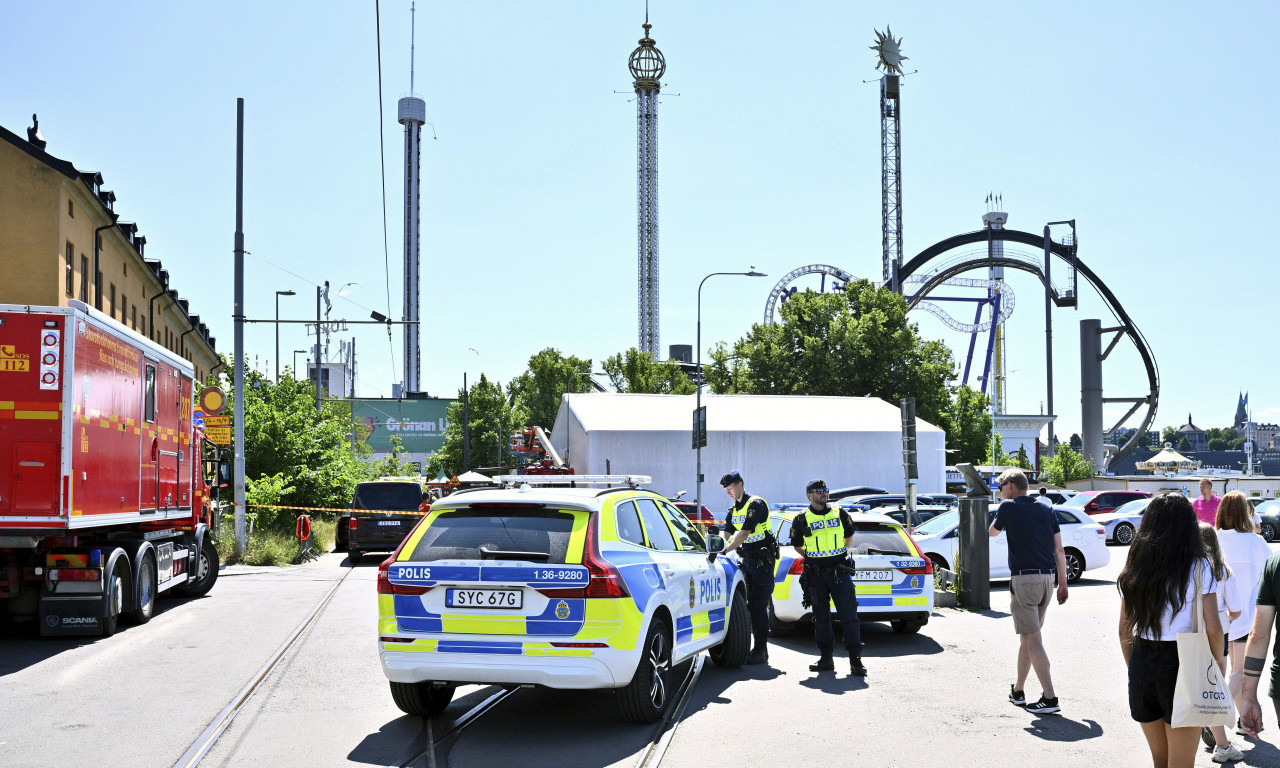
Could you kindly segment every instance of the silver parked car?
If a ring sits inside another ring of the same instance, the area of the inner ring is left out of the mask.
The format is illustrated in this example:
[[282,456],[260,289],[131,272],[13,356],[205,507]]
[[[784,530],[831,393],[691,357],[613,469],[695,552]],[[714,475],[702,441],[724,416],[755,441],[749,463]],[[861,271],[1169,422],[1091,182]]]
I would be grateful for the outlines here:
[[1110,512],[1096,514],[1092,516],[1094,522],[1102,524],[1106,532],[1106,542],[1122,545],[1129,545],[1132,541],[1135,533],[1142,520],[1146,507],[1151,499],[1145,498],[1128,501]]

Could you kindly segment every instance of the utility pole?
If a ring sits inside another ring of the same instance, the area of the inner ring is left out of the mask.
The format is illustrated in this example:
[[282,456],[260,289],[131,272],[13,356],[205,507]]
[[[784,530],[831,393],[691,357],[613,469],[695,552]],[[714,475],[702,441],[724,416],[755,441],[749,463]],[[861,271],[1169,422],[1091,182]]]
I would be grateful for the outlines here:
[[235,551],[237,555],[244,554],[246,547],[244,421],[244,279],[243,187],[244,98],[237,98],[236,193],[236,227],[234,237],[234,338],[234,463]]

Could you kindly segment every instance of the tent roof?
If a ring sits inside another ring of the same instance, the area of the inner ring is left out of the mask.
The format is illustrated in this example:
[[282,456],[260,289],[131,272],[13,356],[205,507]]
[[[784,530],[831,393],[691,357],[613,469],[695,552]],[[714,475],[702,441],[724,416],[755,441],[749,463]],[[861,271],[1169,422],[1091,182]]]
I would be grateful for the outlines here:
[[[801,432],[899,432],[901,427],[900,409],[878,398],[762,395],[704,395],[701,402],[708,410],[708,431]],[[665,395],[598,393],[564,395],[560,411],[570,410],[587,431],[631,431],[688,432],[692,430],[692,414],[696,404],[696,395]],[[942,431],[937,427],[917,419],[917,431]]]
[[485,483],[492,482],[491,478],[474,471],[468,471],[458,476],[458,481],[461,483]]
[[1200,462],[1186,457],[1171,448],[1166,447],[1158,453],[1151,457],[1136,464],[1137,469],[1153,470],[1158,469],[1199,468]]

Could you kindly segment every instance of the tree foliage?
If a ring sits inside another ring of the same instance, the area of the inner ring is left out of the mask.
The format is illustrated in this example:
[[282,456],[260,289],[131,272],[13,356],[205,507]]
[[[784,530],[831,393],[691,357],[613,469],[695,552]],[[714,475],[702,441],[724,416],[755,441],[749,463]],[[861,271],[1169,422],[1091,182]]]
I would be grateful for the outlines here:
[[550,432],[556,419],[563,394],[567,392],[587,392],[592,388],[588,378],[593,361],[572,356],[565,357],[559,350],[548,347],[530,357],[527,370],[512,380],[508,386],[509,393],[523,409],[526,421],[518,426],[541,426]]
[[697,390],[689,377],[674,362],[654,360],[651,356],[634,347],[604,360],[602,365],[616,391],[622,393],[669,394],[693,394]]
[[1083,450],[1083,442],[1081,436],[1077,433],[1073,433],[1069,439],[1069,445],[1072,450],[1078,453]]
[[842,293],[816,293],[811,291],[795,294],[782,305],[780,324],[756,324],[729,349],[719,344],[712,352],[706,374],[713,391],[723,393],[847,396],[873,396],[895,404],[903,397],[915,397],[918,417],[938,425],[951,404],[949,384],[954,378],[952,354],[942,342],[922,340],[916,324],[908,322],[906,299],[887,288],[878,288],[865,279],[849,283]]
[[427,462],[426,474],[433,477],[441,473],[451,476],[464,472],[474,467],[514,467],[517,461],[508,453],[510,434],[528,422],[527,412],[512,403],[514,397],[508,396],[500,382],[490,380],[482,373],[479,380],[471,385],[469,393],[470,465],[464,465],[465,396],[469,394],[460,389],[457,401],[448,406],[444,447]]
[[1190,451],[1192,447],[1190,442],[1186,437],[1182,437],[1178,442],[1176,448],[1177,451],[1182,452]]
[[945,430],[949,464],[968,463],[979,465],[987,463],[992,423],[989,409],[990,401],[985,395],[967,386],[963,385],[957,388],[940,425]]
[[1088,461],[1077,452],[1068,446],[1059,446],[1055,456],[1047,457],[1042,461],[1042,470],[1039,476],[1047,482],[1064,488],[1067,481],[1073,480],[1086,479],[1092,476],[1092,469]]

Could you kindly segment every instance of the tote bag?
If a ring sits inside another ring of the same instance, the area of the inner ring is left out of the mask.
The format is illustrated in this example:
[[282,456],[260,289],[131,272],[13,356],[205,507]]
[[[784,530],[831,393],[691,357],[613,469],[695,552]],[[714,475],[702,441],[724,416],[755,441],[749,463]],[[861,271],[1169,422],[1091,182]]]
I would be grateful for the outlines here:
[[1228,688],[1209,646],[1209,638],[1201,625],[1202,613],[1202,568],[1197,562],[1194,583],[1195,593],[1191,632],[1178,633],[1176,637],[1179,663],[1170,724],[1174,727],[1230,726],[1234,724],[1237,716]]

